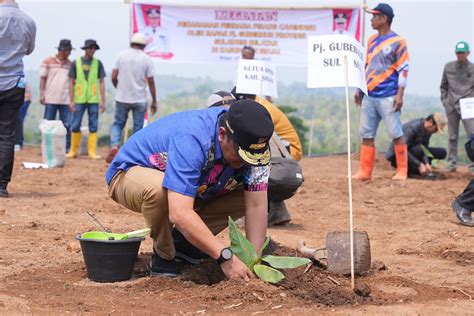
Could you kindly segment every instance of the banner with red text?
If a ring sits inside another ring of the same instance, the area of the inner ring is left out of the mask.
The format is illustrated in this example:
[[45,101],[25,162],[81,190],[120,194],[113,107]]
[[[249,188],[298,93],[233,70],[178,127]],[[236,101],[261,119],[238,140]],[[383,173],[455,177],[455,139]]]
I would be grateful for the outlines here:
[[255,50],[255,59],[263,60],[278,65],[306,65],[307,59],[307,38],[312,35],[345,34],[350,35],[360,40],[361,26],[360,8],[314,9],[255,9],[192,7],[175,6],[139,3],[133,3],[133,26],[132,33],[141,32],[147,37],[146,53],[153,57],[167,61],[189,63],[202,63],[233,62],[240,59],[242,46],[252,46]]

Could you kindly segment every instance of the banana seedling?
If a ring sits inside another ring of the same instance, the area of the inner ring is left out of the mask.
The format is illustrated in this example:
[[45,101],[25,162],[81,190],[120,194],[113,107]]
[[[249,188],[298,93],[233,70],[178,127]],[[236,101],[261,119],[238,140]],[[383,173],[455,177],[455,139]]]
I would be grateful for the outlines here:
[[257,254],[257,252],[249,240],[238,230],[234,221],[229,216],[229,235],[231,243],[231,248],[234,254],[252,271],[261,279],[266,282],[273,283],[277,283],[285,278],[284,274],[276,269],[285,269],[294,268],[308,264],[312,261],[307,258],[296,257],[274,256],[270,255],[262,256],[264,250],[268,245],[270,239],[267,237],[264,244]]

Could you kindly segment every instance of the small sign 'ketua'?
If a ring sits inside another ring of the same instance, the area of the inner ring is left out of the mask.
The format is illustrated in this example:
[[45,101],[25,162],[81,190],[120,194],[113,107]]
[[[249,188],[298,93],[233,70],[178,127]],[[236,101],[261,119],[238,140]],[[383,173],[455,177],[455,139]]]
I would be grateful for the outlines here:
[[344,56],[347,56],[348,62],[348,86],[360,88],[367,96],[367,88],[365,76],[365,56],[363,48],[357,40],[351,36],[338,34],[336,35],[308,36],[308,79],[307,84],[308,88],[345,87]]
[[270,96],[276,98],[278,97],[277,91],[276,72],[274,65],[263,61],[257,60],[240,59],[238,67],[237,80],[236,89],[237,93],[261,95]]

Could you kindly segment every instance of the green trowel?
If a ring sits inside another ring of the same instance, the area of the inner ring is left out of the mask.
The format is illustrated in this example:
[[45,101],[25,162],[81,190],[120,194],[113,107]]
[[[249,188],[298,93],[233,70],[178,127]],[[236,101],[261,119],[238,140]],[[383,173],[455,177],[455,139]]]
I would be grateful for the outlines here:
[[81,238],[85,239],[108,240],[125,240],[130,238],[143,237],[149,236],[151,232],[151,228],[145,228],[143,229],[137,230],[130,232],[120,234],[102,231],[94,231],[86,232],[81,235]]

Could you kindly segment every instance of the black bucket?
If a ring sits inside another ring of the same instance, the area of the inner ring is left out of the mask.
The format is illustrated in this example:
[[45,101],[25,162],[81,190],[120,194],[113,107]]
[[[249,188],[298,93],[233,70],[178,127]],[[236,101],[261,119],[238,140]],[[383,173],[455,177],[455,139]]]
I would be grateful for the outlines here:
[[111,282],[122,281],[130,279],[138,254],[141,241],[145,238],[131,238],[123,240],[104,240],[84,238],[77,234],[76,239],[80,241],[82,251],[87,271],[88,278],[97,282]]

